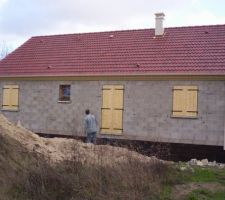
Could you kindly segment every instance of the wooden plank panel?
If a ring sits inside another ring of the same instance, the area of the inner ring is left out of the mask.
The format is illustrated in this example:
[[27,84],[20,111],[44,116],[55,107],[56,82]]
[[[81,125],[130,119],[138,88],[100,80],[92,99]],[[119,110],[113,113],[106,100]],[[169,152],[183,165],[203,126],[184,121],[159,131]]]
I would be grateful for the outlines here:
[[11,94],[10,99],[11,97],[10,101],[11,99],[11,106],[14,107],[18,108],[19,98],[19,89],[17,88],[12,88],[11,90]]
[[124,86],[122,85],[114,85],[114,89],[117,90],[124,90]]
[[113,117],[112,115],[113,122],[112,127],[113,133],[121,134],[122,133],[123,125],[123,110],[113,110]]
[[113,104],[112,121],[112,129],[114,134],[122,134],[123,130],[123,119],[124,95],[124,86],[122,85],[114,85],[113,96]]
[[104,85],[103,88],[103,90],[108,90],[109,89],[110,90],[114,87],[111,85]]
[[196,86],[187,86],[187,90],[192,91],[198,91],[198,87]]
[[19,86],[17,85],[5,85],[3,88],[3,109],[10,110],[18,110],[19,100]]
[[17,85],[11,85],[9,86],[13,89],[19,89],[19,86]]
[[3,108],[4,109],[9,109],[11,107],[10,100],[10,94],[11,88],[7,87],[3,88],[3,106],[2,104]]
[[113,109],[123,109],[123,90],[116,90],[114,87],[113,96]]
[[102,103],[103,101],[102,105],[102,108],[110,108],[111,110],[112,104],[112,95],[113,89],[112,87],[108,87],[105,91],[103,88],[103,95],[102,99],[103,97]]
[[187,101],[186,108],[187,116],[196,117],[197,115],[197,96],[198,92],[197,88],[196,88],[190,87],[192,88],[188,88],[187,91]]
[[102,100],[102,111],[101,120],[102,118],[101,127],[101,133],[108,134],[110,134],[112,129],[112,99],[113,87],[110,85],[105,85],[104,87],[103,85]]
[[101,128],[104,129],[111,130],[112,122],[112,116],[111,118],[112,114],[112,111],[107,109],[102,109],[102,119]]
[[173,90],[184,90],[185,86],[175,86],[174,85]]
[[175,86],[173,92],[173,116],[180,116],[184,115],[185,100],[184,99],[184,88],[180,86]]
[[186,116],[188,116],[189,113],[187,111],[187,106],[189,102],[188,93],[188,89],[187,91],[188,87],[187,86],[183,86],[183,102],[184,100],[183,107],[183,114],[181,115]]
[[104,86],[103,86],[102,115],[101,133],[108,134],[121,134],[122,132],[123,104],[123,94],[124,86],[122,85],[106,85]]

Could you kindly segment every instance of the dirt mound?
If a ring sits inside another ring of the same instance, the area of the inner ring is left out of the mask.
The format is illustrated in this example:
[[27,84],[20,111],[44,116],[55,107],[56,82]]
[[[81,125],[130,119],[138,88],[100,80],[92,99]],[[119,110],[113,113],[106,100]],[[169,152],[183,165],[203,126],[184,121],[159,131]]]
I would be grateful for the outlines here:
[[5,135],[14,139],[23,145],[27,149],[32,152],[34,151],[43,155],[51,161],[56,162],[65,160],[78,159],[84,163],[93,164],[110,165],[118,163],[125,162],[131,160],[135,160],[143,162],[155,161],[158,160],[154,157],[150,157],[144,156],[135,152],[127,150],[126,148],[114,147],[107,145],[99,145],[87,144],[74,139],[56,138],[43,138],[30,131],[19,125],[17,126],[10,122],[0,113],[0,135],[4,136]]

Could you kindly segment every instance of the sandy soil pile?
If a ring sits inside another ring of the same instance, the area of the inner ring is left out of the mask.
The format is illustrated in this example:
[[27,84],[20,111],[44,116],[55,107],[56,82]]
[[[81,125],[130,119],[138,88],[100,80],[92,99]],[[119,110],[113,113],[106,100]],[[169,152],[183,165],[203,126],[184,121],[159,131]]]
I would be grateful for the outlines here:
[[10,122],[0,113],[0,135],[6,135],[16,140],[22,144],[26,148],[30,151],[34,151],[43,155],[51,161],[56,162],[65,160],[78,159],[86,163],[92,164],[111,165],[117,163],[126,162],[132,160],[137,160],[143,162],[152,162],[158,160],[154,157],[150,157],[144,156],[135,152],[127,150],[126,148],[114,147],[107,145],[99,145],[87,144],[73,139],[57,138],[42,138],[30,131],[21,126],[17,126]]

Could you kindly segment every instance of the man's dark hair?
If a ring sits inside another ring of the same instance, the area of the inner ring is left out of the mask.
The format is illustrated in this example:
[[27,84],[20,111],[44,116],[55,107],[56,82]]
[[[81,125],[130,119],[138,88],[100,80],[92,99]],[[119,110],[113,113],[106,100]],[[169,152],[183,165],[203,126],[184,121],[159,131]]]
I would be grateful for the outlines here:
[[85,111],[86,115],[90,114],[90,110],[88,109],[86,110]]

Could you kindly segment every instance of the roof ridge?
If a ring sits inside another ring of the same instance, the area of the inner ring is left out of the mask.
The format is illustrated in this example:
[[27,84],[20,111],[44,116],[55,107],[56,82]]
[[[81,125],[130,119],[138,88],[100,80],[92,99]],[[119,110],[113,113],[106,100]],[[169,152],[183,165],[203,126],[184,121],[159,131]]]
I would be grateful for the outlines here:
[[[90,32],[70,33],[64,33],[60,34],[44,35],[34,36],[31,38],[45,37],[60,36],[76,35],[85,35],[92,34],[107,33],[123,32],[141,31],[150,30],[152,30],[148,28],[144,28],[142,29],[128,29],[120,30],[104,31],[98,31]],[[152,29],[153,31],[153,28]]]
[[[88,32],[70,33],[55,34],[43,35],[39,35],[31,37],[32,38],[50,37],[60,36],[79,35],[85,35],[94,34],[98,34],[103,33],[101,34],[111,33],[124,32],[128,32],[145,31],[151,31],[155,29],[156,28],[138,28],[134,29],[127,29],[107,31],[98,31]],[[225,24],[216,24],[212,25],[197,25],[183,26],[165,27],[165,29],[178,29],[191,28],[195,28],[212,27],[221,26],[225,26]]]

